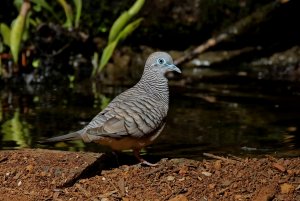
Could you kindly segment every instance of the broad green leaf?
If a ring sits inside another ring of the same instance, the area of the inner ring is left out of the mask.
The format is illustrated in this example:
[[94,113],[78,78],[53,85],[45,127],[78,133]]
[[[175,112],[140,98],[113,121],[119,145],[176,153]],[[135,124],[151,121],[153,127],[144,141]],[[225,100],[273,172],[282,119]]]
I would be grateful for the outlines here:
[[101,58],[98,71],[97,73],[101,72],[111,57],[113,52],[120,40],[124,40],[129,35],[138,27],[142,20],[142,18],[140,18],[127,25],[120,33],[117,37],[117,39],[106,46],[106,47],[103,52]]
[[79,26],[81,16],[82,6],[82,0],[74,0],[74,2],[76,9],[75,23],[75,27],[78,28]]
[[108,40],[108,44],[105,48],[102,54],[98,67],[93,70],[92,76],[94,76],[99,73],[100,73],[111,57],[115,48],[120,41],[125,39],[129,35],[139,26],[142,20],[142,18],[140,18],[129,24],[128,23],[131,19],[133,17],[138,13],[144,4],[146,0],[136,0],[136,1],[129,10],[121,14],[113,24],[110,30]]
[[10,46],[10,37],[11,31],[9,27],[5,24],[4,23],[0,23],[0,32],[2,36],[4,44],[8,46]]
[[129,36],[140,24],[143,19],[141,18],[138,19],[129,24],[122,30],[118,36],[118,40],[116,41],[120,41],[123,40]]
[[14,2],[13,2],[15,7],[16,7],[18,11],[19,11],[23,3],[23,0],[14,0]]
[[110,30],[109,34],[109,38],[108,43],[110,43],[116,39],[119,33],[125,26],[130,19],[131,18],[129,14],[127,13],[129,12],[125,12],[123,13],[122,13],[119,17],[113,24]]
[[22,38],[21,40],[23,41],[27,41],[29,39],[30,35],[29,31],[30,25],[31,24],[30,21],[32,12],[30,10],[26,16],[24,28]]
[[18,60],[19,50],[23,33],[26,19],[25,21],[25,16],[21,15],[19,15],[15,20],[12,26],[10,38],[10,46],[11,52],[13,56],[13,59],[17,64]]
[[70,29],[71,28],[74,26],[72,25],[73,19],[73,15],[72,10],[69,4],[64,0],[58,0],[58,1],[63,8],[65,12],[66,18],[67,18],[65,24],[66,27]]
[[142,18],[140,18],[127,25],[119,34],[115,40],[107,45],[102,54],[99,66],[97,70],[95,71],[94,71],[93,75],[94,77],[95,73],[100,73],[103,69],[111,57],[114,50],[119,42],[120,41],[125,39],[129,35],[138,27],[142,20]]
[[107,46],[105,48],[102,54],[100,62],[99,68],[97,73],[101,72],[104,67],[108,62],[111,57],[113,52],[117,45],[118,41],[116,40],[114,41]]
[[140,10],[144,4],[145,2],[145,0],[137,0],[133,5],[128,11],[128,14],[132,16],[136,15]]
[[129,10],[122,13],[116,21],[115,21],[110,30],[109,37],[109,43],[115,40],[120,32],[126,25],[140,10],[144,4],[145,2],[145,0],[137,0]]

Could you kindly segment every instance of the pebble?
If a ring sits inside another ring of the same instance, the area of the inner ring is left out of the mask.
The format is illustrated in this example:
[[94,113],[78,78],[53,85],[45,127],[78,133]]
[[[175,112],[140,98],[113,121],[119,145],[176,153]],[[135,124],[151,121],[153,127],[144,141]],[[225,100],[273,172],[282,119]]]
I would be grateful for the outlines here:
[[167,181],[172,181],[176,178],[173,176],[168,176],[167,179]]
[[212,174],[212,173],[204,171],[200,173],[206,176],[211,176]]

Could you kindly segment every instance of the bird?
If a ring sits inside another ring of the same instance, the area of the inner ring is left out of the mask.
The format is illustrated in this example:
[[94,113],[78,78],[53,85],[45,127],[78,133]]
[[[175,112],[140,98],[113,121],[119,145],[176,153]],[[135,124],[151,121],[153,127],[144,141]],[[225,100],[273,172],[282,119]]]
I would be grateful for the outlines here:
[[165,75],[171,71],[181,73],[180,69],[174,65],[172,57],[167,52],[155,52],[150,54],[145,63],[143,73],[139,81],[132,87],[123,92],[117,96],[82,129],[65,135],[49,138],[39,142],[44,143],[66,141],[81,140],[86,143],[93,142],[110,147],[113,151],[129,150],[133,150],[134,156],[138,159],[140,163],[150,166],[157,165],[147,161],[140,156],[141,149],[151,144],[159,135],[165,126],[167,114],[169,109],[169,92],[168,79]]

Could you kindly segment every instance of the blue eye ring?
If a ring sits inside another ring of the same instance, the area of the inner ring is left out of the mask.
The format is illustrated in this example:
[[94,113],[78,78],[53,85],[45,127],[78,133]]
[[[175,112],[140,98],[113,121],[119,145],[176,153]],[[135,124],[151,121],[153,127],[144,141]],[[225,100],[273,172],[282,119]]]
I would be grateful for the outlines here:
[[166,63],[165,59],[161,58],[158,58],[157,60],[157,64],[161,65],[166,64]]

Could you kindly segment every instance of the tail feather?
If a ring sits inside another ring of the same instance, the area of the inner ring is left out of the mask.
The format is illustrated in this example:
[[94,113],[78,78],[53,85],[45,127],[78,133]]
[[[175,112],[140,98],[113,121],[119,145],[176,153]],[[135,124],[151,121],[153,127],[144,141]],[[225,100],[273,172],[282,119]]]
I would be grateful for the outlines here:
[[77,131],[75,132],[64,135],[51,138],[50,138],[43,140],[39,141],[39,143],[48,143],[52,142],[67,141],[79,140],[82,139],[81,134],[81,133]]

